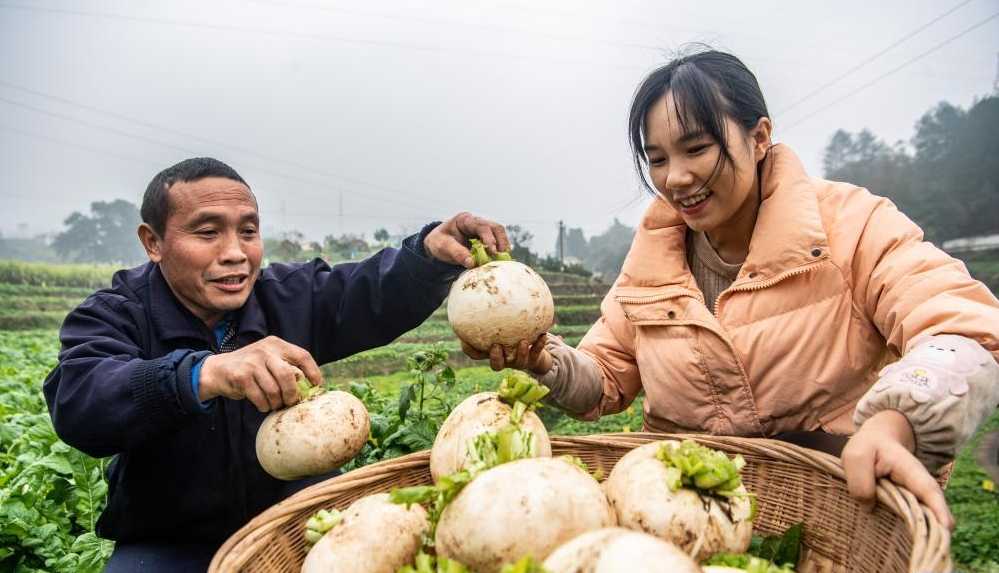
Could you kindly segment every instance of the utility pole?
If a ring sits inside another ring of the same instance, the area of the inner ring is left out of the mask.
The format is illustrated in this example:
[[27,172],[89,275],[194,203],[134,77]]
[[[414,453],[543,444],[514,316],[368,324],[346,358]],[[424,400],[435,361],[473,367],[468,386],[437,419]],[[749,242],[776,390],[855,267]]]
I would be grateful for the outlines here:
[[338,231],[342,234],[346,233],[343,228],[343,193],[341,190],[339,193],[338,216]]
[[565,226],[563,221],[559,219],[558,226],[558,238],[559,254],[560,266],[564,269],[565,265],[564,261],[565,257]]
[[997,52],[996,57],[996,74],[993,85],[993,93],[999,97],[999,52]]

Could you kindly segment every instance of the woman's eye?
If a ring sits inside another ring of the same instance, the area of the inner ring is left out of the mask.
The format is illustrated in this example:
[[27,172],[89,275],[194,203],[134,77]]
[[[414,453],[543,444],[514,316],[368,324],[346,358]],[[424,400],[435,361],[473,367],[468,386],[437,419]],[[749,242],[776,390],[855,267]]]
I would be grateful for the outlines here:
[[696,145],[688,149],[688,153],[692,155],[697,155],[703,152],[708,149],[709,145],[707,144],[699,144],[701,145]]
[[649,158],[649,162],[650,166],[658,166],[663,165],[667,162],[665,158],[657,157],[652,157],[654,158]]

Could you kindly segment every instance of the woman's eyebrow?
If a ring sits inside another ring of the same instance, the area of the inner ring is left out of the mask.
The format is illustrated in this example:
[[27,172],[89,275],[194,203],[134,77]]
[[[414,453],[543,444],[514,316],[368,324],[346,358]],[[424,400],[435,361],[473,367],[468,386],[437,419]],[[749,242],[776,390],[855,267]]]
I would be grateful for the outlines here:
[[702,130],[695,130],[697,131],[692,131],[685,134],[678,139],[678,143],[687,143],[703,138],[707,134]]

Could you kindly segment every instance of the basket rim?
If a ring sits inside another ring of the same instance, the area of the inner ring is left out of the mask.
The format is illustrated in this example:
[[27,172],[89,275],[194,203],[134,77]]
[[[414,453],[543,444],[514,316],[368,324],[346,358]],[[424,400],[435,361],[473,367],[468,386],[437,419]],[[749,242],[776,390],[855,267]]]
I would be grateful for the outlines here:
[[[429,462],[430,449],[368,465],[305,488],[262,512],[229,537],[214,555],[208,571],[212,573],[235,570],[245,561],[244,554],[251,552],[275,529],[280,527],[302,510],[314,504],[316,497],[325,497],[379,481],[398,471],[426,467]],[[639,432],[551,436],[552,451],[578,446],[596,447],[633,448],[655,441],[692,439],[706,446],[724,450],[728,453],[748,454],[806,466],[823,472],[845,483],[845,475],[840,459],[829,454],[773,439],[697,434],[674,434]],[[920,503],[912,493],[887,479],[880,478],[876,486],[876,501],[902,519],[914,541],[908,567],[909,573],[951,572],[950,553],[950,534],[936,519],[928,507]]]

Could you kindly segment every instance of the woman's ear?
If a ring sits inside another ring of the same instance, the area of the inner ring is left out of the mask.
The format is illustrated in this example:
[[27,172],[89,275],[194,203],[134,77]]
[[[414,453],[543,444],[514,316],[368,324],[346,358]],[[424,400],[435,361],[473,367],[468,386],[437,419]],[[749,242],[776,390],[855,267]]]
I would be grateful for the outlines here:
[[771,134],[772,136],[772,123],[770,119],[764,116],[759,119],[756,124],[750,131],[750,135],[752,142],[755,160],[760,161],[766,156],[767,152],[772,145]]
[[150,260],[155,263],[159,263],[162,257],[161,248],[161,239],[151,227],[145,223],[141,223],[137,231],[139,239],[147,254]]

